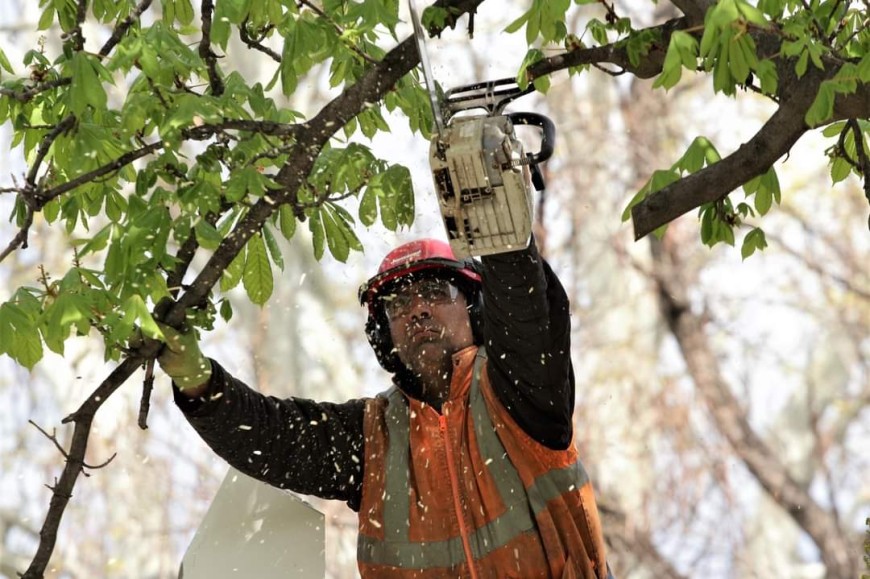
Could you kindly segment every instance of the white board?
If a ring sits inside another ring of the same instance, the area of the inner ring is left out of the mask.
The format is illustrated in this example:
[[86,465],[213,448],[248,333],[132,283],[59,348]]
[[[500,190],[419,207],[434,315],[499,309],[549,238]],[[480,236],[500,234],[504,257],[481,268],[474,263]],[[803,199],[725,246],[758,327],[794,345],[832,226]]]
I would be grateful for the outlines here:
[[269,579],[286,578],[322,578],[325,574],[325,520],[323,514],[295,495],[258,481],[230,468],[183,558],[179,575],[182,579],[212,579],[228,577]]

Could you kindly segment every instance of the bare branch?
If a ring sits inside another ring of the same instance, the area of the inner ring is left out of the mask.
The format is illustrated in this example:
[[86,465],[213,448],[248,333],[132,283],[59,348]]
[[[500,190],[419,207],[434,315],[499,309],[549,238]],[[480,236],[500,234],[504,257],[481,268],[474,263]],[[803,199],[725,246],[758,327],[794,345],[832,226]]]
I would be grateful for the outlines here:
[[542,59],[530,66],[527,70],[530,80],[556,72],[563,69],[584,65],[599,65],[603,63],[615,65],[639,78],[652,78],[661,72],[669,40],[672,33],[677,30],[684,30],[690,25],[685,18],[681,18],[668,21],[661,25],[645,29],[641,32],[661,35],[662,41],[653,46],[647,55],[636,65],[632,64],[625,46],[618,44],[613,44],[588,48],[579,48],[565,53]]
[[698,24],[703,22],[706,13],[709,8],[716,3],[711,0],[672,0],[672,4],[678,8],[689,20],[693,25]]
[[[57,439],[56,434],[56,430],[53,429],[52,433],[49,434],[42,428],[32,420],[28,420],[28,422],[53,443],[66,460],[70,460],[70,456]],[[102,463],[97,465],[90,465],[82,461],[81,464],[83,468],[94,469],[99,469],[104,467],[110,463],[116,457],[117,453],[113,453],[111,457]]]
[[76,25],[70,33],[69,36],[72,46],[73,51],[79,52],[84,50],[85,39],[83,34],[82,27],[86,17],[88,1],[86,0],[79,0],[76,9]]
[[136,160],[161,149],[164,145],[164,141],[157,141],[132,151],[125,153],[110,163],[82,175],[51,189],[42,192],[39,197],[40,203],[38,208],[42,208],[46,203],[59,196],[81,185],[115,172]]
[[[40,532],[40,541],[35,555],[22,577],[26,579],[42,579],[57,540],[57,533],[65,510],[79,475],[85,465],[84,461],[91,427],[95,414],[100,407],[133,373],[139,366],[144,358],[130,357],[125,360],[108,376],[75,413],[63,420],[63,423],[76,422],[66,464],[59,479],[53,487],[50,505]],[[154,343],[140,353],[145,356],[155,356],[158,343]]]
[[[870,203],[870,157],[864,147],[863,135],[859,123],[854,119],[849,119],[846,124],[852,132],[855,140],[858,166],[862,173],[863,177],[863,184],[865,196]],[[870,219],[868,219],[868,227],[870,227]]]

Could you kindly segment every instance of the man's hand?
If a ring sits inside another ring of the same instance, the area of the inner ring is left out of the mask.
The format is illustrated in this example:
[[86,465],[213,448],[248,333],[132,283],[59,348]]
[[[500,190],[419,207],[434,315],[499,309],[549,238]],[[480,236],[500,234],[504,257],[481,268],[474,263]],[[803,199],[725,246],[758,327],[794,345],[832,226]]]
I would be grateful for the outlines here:
[[160,328],[164,335],[165,346],[158,357],[158,361],[164,372],[171,377],[180,390],[187,396],[192,398],[197,397],[206,391],[212,371],[210,361],[201,353],[194,331],[180,332],[169,326],[159,324]]

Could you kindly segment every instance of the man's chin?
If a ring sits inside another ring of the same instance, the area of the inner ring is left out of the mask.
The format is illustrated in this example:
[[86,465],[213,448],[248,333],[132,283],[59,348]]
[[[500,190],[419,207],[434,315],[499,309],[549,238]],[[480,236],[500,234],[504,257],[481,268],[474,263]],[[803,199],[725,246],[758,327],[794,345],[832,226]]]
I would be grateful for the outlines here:
[[444,357],[450,355],[447,351],[437,335],[433,335],[427,339],[416,341],[413,347],[409,349],[408,354],[409,366],[413,368],[439,367]]

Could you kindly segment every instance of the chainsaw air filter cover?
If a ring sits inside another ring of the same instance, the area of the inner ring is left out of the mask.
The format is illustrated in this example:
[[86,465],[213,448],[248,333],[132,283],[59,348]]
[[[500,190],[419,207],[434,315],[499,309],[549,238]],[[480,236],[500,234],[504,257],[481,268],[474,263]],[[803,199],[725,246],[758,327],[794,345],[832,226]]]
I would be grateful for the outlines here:
[[507,115],[454,117],[439,138],[433,139],[430,149],[430,162],[439,206],[450,245],[457,256],[479,256],[526,248],[530,238],[533,212],[532,199],[527,157],[524,153],[522,144],[516,139],[511,118]]

